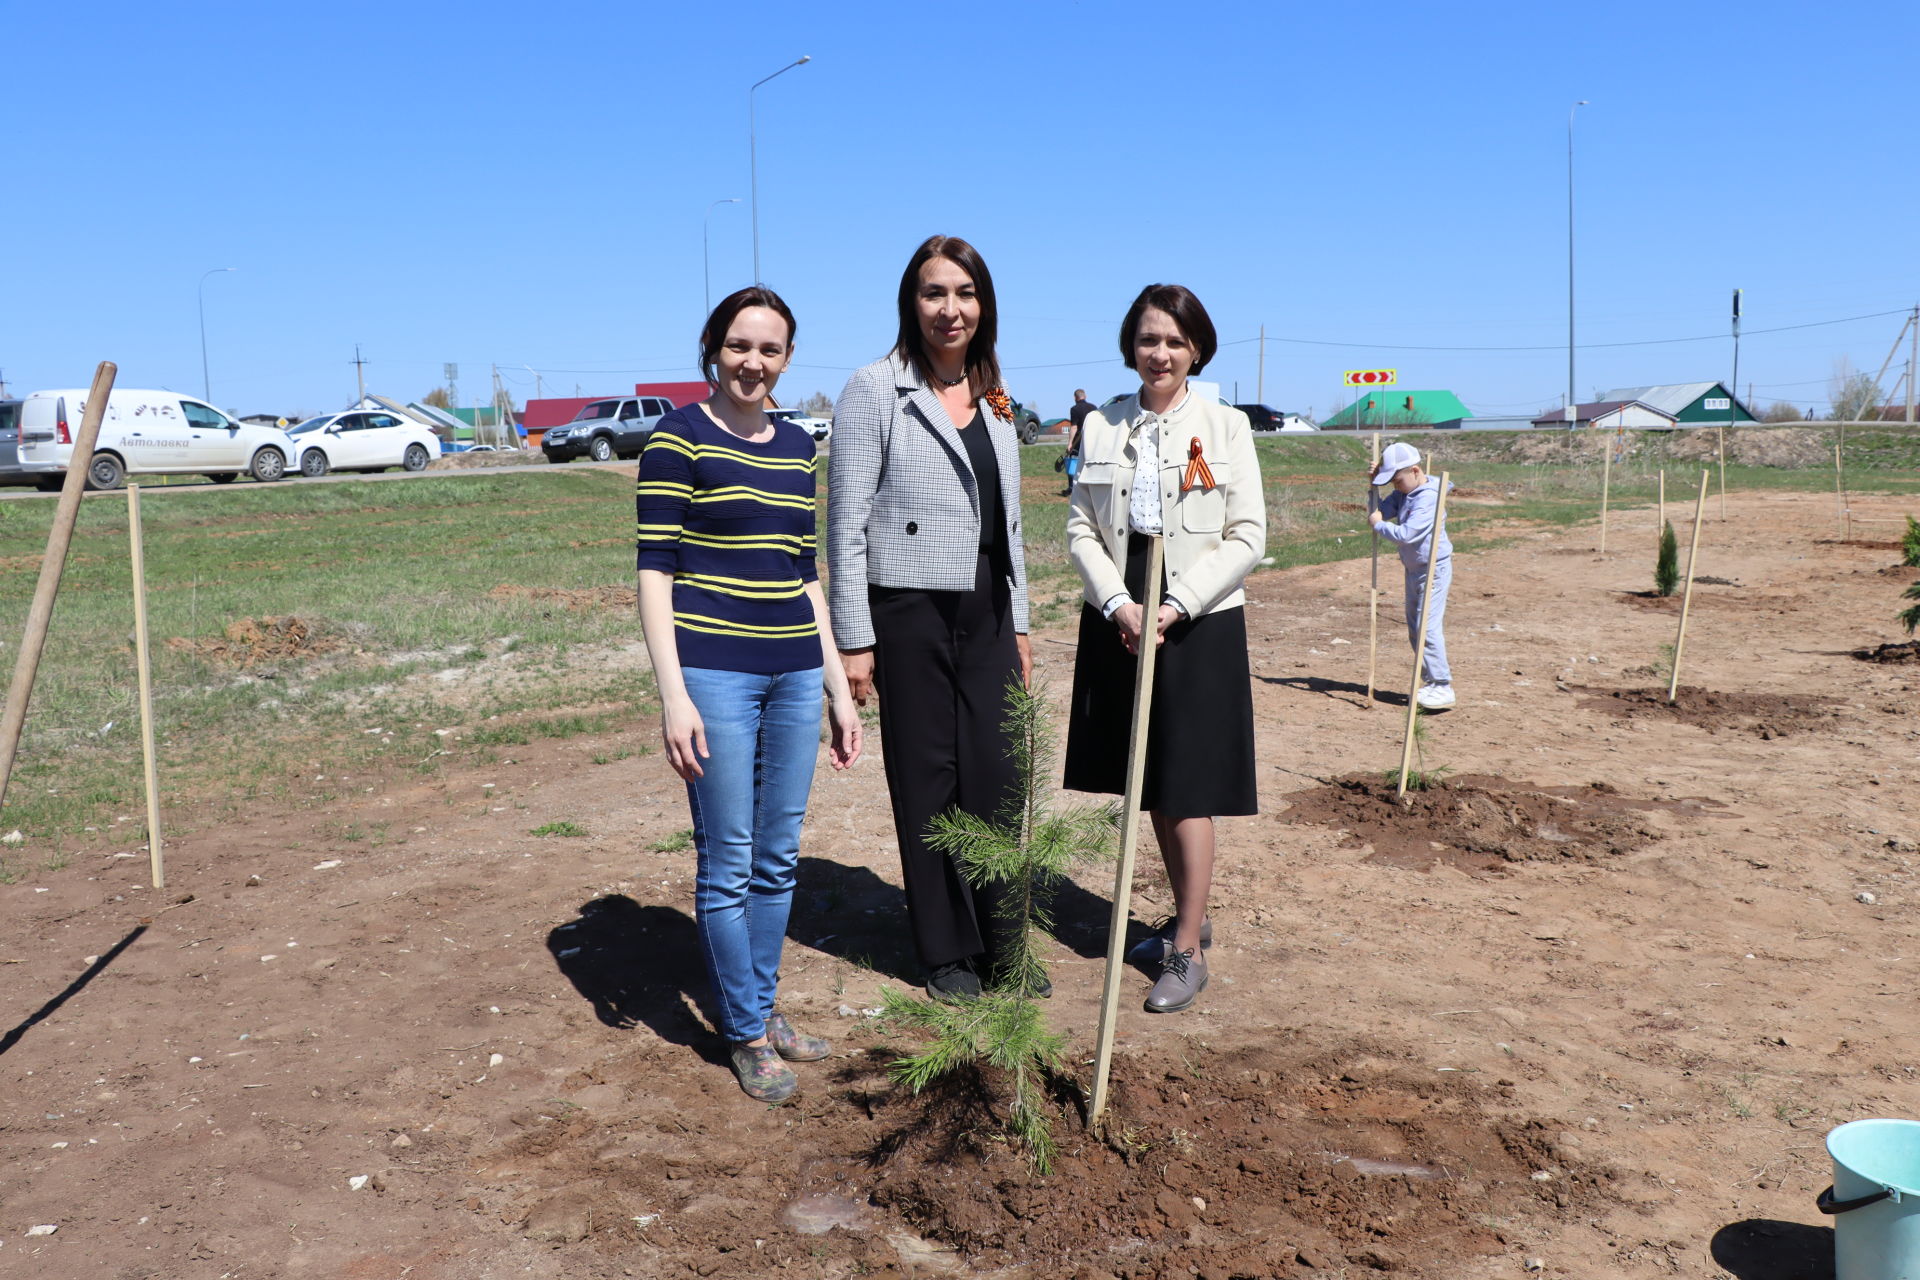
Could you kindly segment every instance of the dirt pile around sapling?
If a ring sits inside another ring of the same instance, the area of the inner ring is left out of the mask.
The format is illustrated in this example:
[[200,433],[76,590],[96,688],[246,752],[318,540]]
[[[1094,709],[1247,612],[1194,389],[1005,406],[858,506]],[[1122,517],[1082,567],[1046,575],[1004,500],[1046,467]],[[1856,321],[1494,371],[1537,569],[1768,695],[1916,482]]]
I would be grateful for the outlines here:
[[1394,783],[1377,774],[1351,774],[1287,797],[1291,806],[1279,815],[1282,821],[1343,830],[1347,847],[1372,846],[1371,862],[1424,869],[1438,862],[1476,873],[1492,872],[1513,863],[1541,861],[1596,863],[1646,846],[1661,837],[1645,816],[1654,809],[1696,814],[1718,805],[1708,800],[1656,801],[1634,799],[1599,781],[1584,787],[1536,787],[1488,776],[1468,775],[1447,778],[1437,787],[1407,792],[1404,804],[1396,799]]
[[347,641],[324,622],[291,615],[239,619],[227,625],[221,638],[172,637],[166,642],[170,648],[191,652],[203,658],[248,670],[264,663],[316,657],[342,648]]
[[1675,721],[1712,732],[1727,730],[1754,734],[1765,740],[1830,726],[1839,714],[1831,700],[1755,692],[1724,692],[1681,684],[1672,703],[1664,689],[1599,689],[1583,686],[1570,686],[1574,692],[1592,695],[1581,699],[1581,709],[1601,711],[1626,720],[1657,719]]
[[1920,662],[1920,640],[1895,643],[1884,643],[1877,646],[1853,650],[1850,656],[1862,661],[1885,664],[1899,664]]

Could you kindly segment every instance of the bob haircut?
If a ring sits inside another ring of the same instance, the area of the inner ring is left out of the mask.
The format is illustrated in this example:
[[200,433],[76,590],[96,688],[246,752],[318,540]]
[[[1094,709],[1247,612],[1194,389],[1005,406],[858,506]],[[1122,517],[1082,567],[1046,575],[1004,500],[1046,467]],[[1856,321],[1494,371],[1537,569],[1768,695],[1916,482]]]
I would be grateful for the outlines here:
[[935,257],[947,259],[961,268],[972,280],[981,307],[979,323],[968,349],[964,371],[975,399],[1001,385],[1001,373],[997,358],[997,304],[992,278],[984,261],[973,245],[957,237],[934,235],[917,247],[901,277],[897,298],[899,328],[894,353],[911,363],[930,387],[936,380],[924,348],[916,302],[921,268]]
[[724,298],[714,309],[703,326],[700,336],[699,366],[709,387],[719,391],[716,360],[730,327],[741,311],[754,307],[771,309],[785,321],[788,329],[787,348],[791,351],[797,326],[791,310],[781,297],[772,290],[757,285],[738,290]]
[[1120,328],[1119,344],[1125,366],[1129,369],[1136,369],[1134,347],[1138,328],[1145,310],[1152,308],[1168,314],[1195,349],[1195,359],[1188,376],[1198,375],[1216,354],[1218,346],[1216,330],[1206,310],[1191,290],[1176,284],[1152,284],[1143,289],[1129,308]]

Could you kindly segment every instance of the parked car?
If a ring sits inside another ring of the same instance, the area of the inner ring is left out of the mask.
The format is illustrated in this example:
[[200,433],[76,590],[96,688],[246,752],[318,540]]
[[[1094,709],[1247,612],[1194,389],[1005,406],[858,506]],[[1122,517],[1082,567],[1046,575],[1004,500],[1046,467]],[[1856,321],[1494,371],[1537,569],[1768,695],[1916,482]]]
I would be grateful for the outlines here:
[[1037,413],[1025,407],[1019,401],[1011,401],[1014,414],[1013,424],[1018,438],[1021,444],[1032,444],[1037,440],[1042,430],[1042,423]]
[[569,423],[549,429],[544,433],[541,448],[549,462],[560,463],[584,456],[600,463],[615,458],[630,459],[638,456],[647,435],[674,406],[663,396],[633,396],[597,400],[584,405]]
[[1319,430],[1299,415],[1282,413],[1264,404],[1255,403],[1232,406],[1247,414],[1254,433],[1310,433]]
[[830,439],[832,428],[831,420],[814,416],[801,409],[779,408],[767,410],[769,416],[778,420],[791,422],[809,432],[817,443]]
[[20,400],[0,400],[0,485],[34,483],[36,478],[34,474],[20,469],[17,449]]
[[317,416],[292,427],[288,433],[296,445],[299,474],[313,479],[333,471],[379,471],[397,465],[409,471],[422,471],[443,452],[439,438],[423,423],[382,411],[350,411]]
[[[293,440],[276,426],[244,424],[203,401],[166,391],[115,388],[110,395],[92,457],[87,464],[88,489],[119,489],[129,474],[201,474],[218,483],[232,482],[243,472],[264,483],[281,479],[295,454]],[[71,461],[74,437],[85,413],[87,389],[32,392],[20,404],[18,456],[21,469],[34,473],[42,488],[58,488]]]

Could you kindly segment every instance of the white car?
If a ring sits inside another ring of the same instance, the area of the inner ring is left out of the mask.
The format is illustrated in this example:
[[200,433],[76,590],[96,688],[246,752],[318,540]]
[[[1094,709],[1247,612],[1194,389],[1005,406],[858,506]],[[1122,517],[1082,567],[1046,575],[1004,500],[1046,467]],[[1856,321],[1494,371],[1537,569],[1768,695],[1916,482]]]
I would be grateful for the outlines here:
[[426,425],[382,410],[356,410],[316,416],[289,429],[295,447],[300,475],[312,478],[325,475],[330,471],[377,471],[398,465],[409,471],[421,471],[442,454],[441,441]]
[[791,422],[805,430],[818,442],[824,442],[830,438],[832,430],[831,420],[808,415],[805,410],[794,408],[775,408],[767,411],[769,416],[777,420]]
[[[279,481],[292,460],[293,444],[287,433],[273,426],[242,423],[200,399],[167,391],[114,388],[110,393],[91,458],[86,463],[89,490],[118,490],[128,475],[199,473],[218,483],[231,482],[244,472],[260,482]],[[74,441],[86,410],[86,388],[33,392],[19,404],[18,464],[22,472],[31,473],[43,488],[58,488],[72,459]]]

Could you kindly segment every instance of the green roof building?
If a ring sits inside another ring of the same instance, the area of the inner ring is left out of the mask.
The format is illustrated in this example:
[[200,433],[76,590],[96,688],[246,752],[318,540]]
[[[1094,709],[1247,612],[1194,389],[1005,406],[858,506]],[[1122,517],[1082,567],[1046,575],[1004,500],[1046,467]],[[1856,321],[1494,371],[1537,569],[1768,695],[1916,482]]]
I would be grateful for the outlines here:
[[1367,430],[1412,428],[1471,418],[1472,414],[1455,394],[1446,390],[1406,390],[1395,387],[1367,390],[1352,403],[1321,423],[1322,430],[1335,429]]

